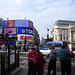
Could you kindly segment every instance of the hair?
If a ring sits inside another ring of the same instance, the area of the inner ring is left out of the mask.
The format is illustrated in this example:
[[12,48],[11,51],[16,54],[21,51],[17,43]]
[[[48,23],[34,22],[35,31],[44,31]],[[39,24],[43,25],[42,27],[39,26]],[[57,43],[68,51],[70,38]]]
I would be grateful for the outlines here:
[[35,48],[32,48],[32,50],[35,50]]
[[66,48],[66,46],[64,45],[62,45],[62,48]]
[[55,47],[55,45],[54,44],[50,45]]

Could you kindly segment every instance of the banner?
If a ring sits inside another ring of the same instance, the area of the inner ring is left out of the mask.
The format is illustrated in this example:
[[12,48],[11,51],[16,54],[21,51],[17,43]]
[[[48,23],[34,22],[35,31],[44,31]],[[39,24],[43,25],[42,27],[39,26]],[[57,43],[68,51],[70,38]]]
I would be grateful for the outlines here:
[[28,35],[20,34],[22,35],[18,35],[18,41],[24,41],[26,39],[28,41],[32,41],[33,40],[33,36],[32,35]]
[[18,34],[24,34],[33,35],[33,29],[23,28],[18,28]]
[[8,35],[12,34],[16,34],[16,28],[4,28],[4,35],[8,34]]
[[29,27],[29,21],[27,20],[15,20],[14,23],[15,23],[14,27]]
[[8,27],[14,27],[14,20],[8,20]]
[[15,44],[17,42],[15,41],[9,41],[5,42],[5,41],[2,43],[6,43]]

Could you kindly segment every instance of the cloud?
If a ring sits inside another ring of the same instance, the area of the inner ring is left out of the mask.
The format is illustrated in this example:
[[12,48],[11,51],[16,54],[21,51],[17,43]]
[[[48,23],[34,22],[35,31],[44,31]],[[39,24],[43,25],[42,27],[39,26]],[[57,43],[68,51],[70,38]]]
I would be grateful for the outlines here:
[[4,1],[6,0],[0,0],[0,10],[1,8],[0,13],[1,14],[0,17],[2,17],[4,19],[8,18],[11,19],[22,19],[26,17],[28,19],[32,20],[36,29],[37,29],[40,35],[40,36],[44,36],[46,38],[47,31],[45,30],[48,28],[50,29],[49,33],[50,32],[55,22],[55,21],[60,20],[75,20],[75,4],[74,6],[75,1],[69,0],[62,0],[64,1],[59,0],[55,1],[57,0],[33,0],[35,1],[31,0],[10,0],[12,1],[8,0]]

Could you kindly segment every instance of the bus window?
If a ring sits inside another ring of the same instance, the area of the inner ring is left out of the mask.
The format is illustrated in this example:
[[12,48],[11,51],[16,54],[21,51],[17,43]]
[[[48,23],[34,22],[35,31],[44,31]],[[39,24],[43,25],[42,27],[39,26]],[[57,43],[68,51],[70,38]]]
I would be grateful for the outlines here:
[[61,47],[63,45],[59,44],[55,44],[55,47]]
[[47,44],[46,44],[42,47],[47,47]]

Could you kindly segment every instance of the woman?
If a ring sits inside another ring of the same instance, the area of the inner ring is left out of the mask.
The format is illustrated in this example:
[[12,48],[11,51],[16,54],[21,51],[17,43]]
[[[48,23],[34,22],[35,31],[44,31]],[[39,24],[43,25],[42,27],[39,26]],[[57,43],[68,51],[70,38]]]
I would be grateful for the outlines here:
[[44,66],[43,57],[42,53],[38,50],[37,50],[39,58],[38,61],[38,75],[43,75],[44,71]]

